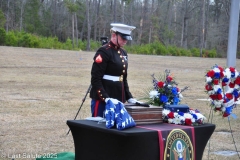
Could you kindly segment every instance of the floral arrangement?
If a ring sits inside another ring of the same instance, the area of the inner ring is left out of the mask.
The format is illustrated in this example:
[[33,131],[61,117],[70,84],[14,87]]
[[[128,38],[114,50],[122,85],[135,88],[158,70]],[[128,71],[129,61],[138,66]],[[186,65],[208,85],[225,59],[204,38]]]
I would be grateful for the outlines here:
[[183,125],[199,125],[203,124],[205,119],[206,119],[198,110],[194,110],[190,109],[187,113],[179,111],[181,110],[173,111],[172,111],[166,106],[171,105],[179,105],[183,97],[184,96],[180,93],[189,88],[187,86],[180,90],[177,86],[178,85],[174,79],[174,77],[170,75],[170,70],[165,70],[165,73],[163,77],[162,75],[158,81],[154,76],[154,74],[150,76],[152,76],[153,80],[152,79],[153,84],[153,88],[146,92],[149,94],[148,102],[147,103],[154,106],[163,106],[163,110],[162,114],[163,118],[163,122],[174,124]]
[[207,71],[206,76],[206,81],[205,88],[206,92],[209,96],[211,102],[210,106],[214,108],[212,109],[217,112],[218,111],[220,112],[223,117],[227,117],[230,115],[234,116],[234,114],[232,114],[232,110],[236,107],[236,100],[237,102],[240,96],[239,92],[240,86],[239,88],[240,82],[240,76],[238,71],[233,67],[231,67],[223,69],[221,66],[216,65],[214,66],[213,66],[211,70]]
[[182,125],[199,125],[203,124],[205,119],[206,119],[198,110],[194,110],[190,109],[189,112],[185,113],[179,111],[177,112],[172,112],[168,109],[163,109],[162,116],[163,114],[163,121],[167,123]]
[[181,93],[182,92],[186,89],[188,88],[186,87],[180,91],[180,89],[176,86],[178,85],[175,81],[173,77],[173,76],[170,75],[170,70],[165,70],[165,75],[161,77],[161,80],[157,80],[154,76],[154,74],[152,75],[153,81],[153,89],[150,89],[149,95],[149,99],[148,103],[155,106],[164,106],[170,104],[176,105],[180,103],[180,102],[183,97]]

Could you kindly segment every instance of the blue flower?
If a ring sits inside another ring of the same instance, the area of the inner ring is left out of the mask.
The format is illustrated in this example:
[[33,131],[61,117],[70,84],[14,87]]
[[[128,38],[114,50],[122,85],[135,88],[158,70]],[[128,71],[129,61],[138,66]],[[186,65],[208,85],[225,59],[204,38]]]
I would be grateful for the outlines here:
[[168,97],[166,95],[162,94],[161,94],[159,98],[161,102],[166,103],[168,102]]
[[226,77],[224,77],[222,81],[222,82],[226,82],[225,83],[229,81],[230,80]]
[[233,106],[229,106],[231,107],[226,107],[226,108],[225,112],[229,114],[233,113],[232,112]]
[[173,104],[176,105],[180,102],[179,98],[178,97],[174,97],[173,100]]
[[177,95],[178,93],[177,88],[175,87],[172,88],[172,93],[173,95]]
[[234,97],[238,97],[239,95],[238,90],[236,89],[234,89],[233,93]]
[[196,119],[197,119],[197,115],[196,114],[192,114],[193,118]]
[[218,94],[222,93],[222,89],[221,88],[217,88],[219,89],[215,92]]
[[214,77],[218,79],[220,78],[220,72],[215,72]]
[[184,113],[179,111],[178,113],[180,116],[184,116]]

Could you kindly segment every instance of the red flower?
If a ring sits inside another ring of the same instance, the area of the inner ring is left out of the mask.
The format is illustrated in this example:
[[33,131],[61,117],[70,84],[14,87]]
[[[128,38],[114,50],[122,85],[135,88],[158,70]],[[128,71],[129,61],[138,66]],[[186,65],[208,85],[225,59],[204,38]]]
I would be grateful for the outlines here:
[[222,67],[218,66],[218,67],[220,71],[221,72],[225,71],[224,70]]
[[231,67],[229,68],[231,72],[235,72],[235,68]]
[[217,99],[217,95],[216,94],[208,96],[213,100],[216,100]]
[[224,76],[223,72],[221,70],[220,74],[220,78],[223,78]]
[[161,82],[157,82],[159,83],[157,84],[159,88],[163,88],[164,84],[164,82],[160,81]]
[[235,84],[231,82],[230,81],[229,86],[230,88],[234,88]]
[[222,86],[226,86],[227,85],[226,82],[222,82]]
[[206,90],[209,91],[213,89],[211,85],[207,84],[205,87]]
[[226,96],[230,101],[233,97],[234,96],[230,93],[227,93]]
[[190,118],[186,118],[185,120],[185,124],[188,125],[192,125],[192,122]]
[[214,77],[215,72],[212,70],[211,70],[207,73],[207,77],[208,76],[212,78]]
[[224,111],[223,117],[227,117],[231,114],[229,114],[225,112]]
[[215,79],[214,80],[214,85],[218,85],[219,84],[219,80]]
[[173,78],[170,76],[169,76],[166,78],[168,82],[171,82]]
[[172,119],[173,117],[174,119],[174,112],[170,112],[168,115],[168,117]]
[[236,84],[240,85],[240,77],[238,76],[235,81],[235,85]]
[[218,100],[222,100],[223,99],[222,94],[218,94],[217,97]]

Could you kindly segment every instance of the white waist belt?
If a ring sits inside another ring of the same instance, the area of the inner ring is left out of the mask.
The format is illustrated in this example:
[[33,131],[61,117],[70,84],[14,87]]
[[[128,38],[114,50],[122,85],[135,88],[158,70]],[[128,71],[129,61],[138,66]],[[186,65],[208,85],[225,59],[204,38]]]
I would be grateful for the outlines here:
[[123,77],[122,79],[122,76],[115,76],[105,75],[104,74],[103,79],[115,81],[122,81]]

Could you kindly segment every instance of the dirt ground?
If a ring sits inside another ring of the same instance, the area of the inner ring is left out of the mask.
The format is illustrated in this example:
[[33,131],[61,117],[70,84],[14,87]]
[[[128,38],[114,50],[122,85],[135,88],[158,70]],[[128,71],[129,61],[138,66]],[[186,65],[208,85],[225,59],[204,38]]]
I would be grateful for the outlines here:
[[[44,49],[36,49],[0,46],[0,159],[2,160],[15,158],[15,160],[24,159],[16,156],[25,154],[40,155],[48,153],[70,152],[74,152],[74,144],[71,133],[67,136],[68,128],[65,121],[74,119],[90,84],[90,73],[94,52],[72,51]],[[176,80],[179,84],[179,88],[183,88],[189,86],[188,90],[182,93],[184,97],[181,104],[188,104],[191,108],[200,110],[208,119],[210,108],[208,102],[200,99],[207,99],[208,95],[204,92],[205,78],[205,74],[215,63],[225,68],[227,60],[225,59],[213,58],[184,57],[137,55],[129,54],[129,67],[128,80],[131,92],[137,99],[143,95],[144,88],[150,86],[152,81],[151,74],[159,75],[163,73],[165,69],[170,69]],[[214,114],[214,117],[209,119],[209,122],[216,124],[216,129],[209,143],[206,147],[204,152],[203,159],[219,160],[230,159],[239,159],[237,155],[231,156],[225,156],[213,154],[214,151],[236,151],[234,141],[238,150],[240,150],[240,118],[236,119],[231,118],[230,121],[225,118],[221,118],[218,114]],[[88,96],[81,109],[77,119],[83,119],[90,116],[90,99]],[[238,58],[236,64],[236,69],[240,71],[240,61]],[[240,116],[240,112],[239,108],[235,108],[234,113]],[[230,132],[229,121],[233,133],[233,139]],[[29,158],[34,160],[34,157]]]

